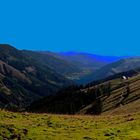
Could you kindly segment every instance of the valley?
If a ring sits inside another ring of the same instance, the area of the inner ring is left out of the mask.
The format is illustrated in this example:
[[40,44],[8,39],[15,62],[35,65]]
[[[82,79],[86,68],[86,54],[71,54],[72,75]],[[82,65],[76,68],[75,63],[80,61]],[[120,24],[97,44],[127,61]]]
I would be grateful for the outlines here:
[[[104,79],[104,81],[99,81],[96,83],[91,83],[88,85],[79,89],[78,87],[72,87],[64,89],[54,96],[50,96],[33,103],[29,108],[29,111],[34,112],[50,113],[67,114],[98,114],[120,114],[127,113],[135,113],[139,111],[140,111],[140,103],[139,105],[140,97],[140,74],[139,74],[134,71],[129,71],[127,72],[121,73],[117,75],[115,75],[107,79]],[[121,79],[121,75],[131,75],[131,77],[130,77],[126,80]]]
[[42,52],[23,50],[19,50],[9,45],[1,44],[0,47],[0,120],[0,140],[72,140],[140,140],[140,62],[140,58],[138,57],[129,58],[123,57],[107,57],[81,53],[64,53]]
[[79,84],[81,83],[85,83],[85,81],[80,81],[81,77],[84,77],[94,71],[100,68],[106,64],[116,61],[121,58],[115,57],[105,57],[88,54],[80,53],[69,53],[67,54],[63,53],[41,52],[32,51],[24,50],[19,50],[12,46],[7,44],[0,44],[0,92],[1,92],[0,96],[1,98],[0,103],[0,107],[8,108],[11,110],[18,110],[18,109],[22,110],[36,100],[37,100],[49,95],[56,94],[60,90],[71,85]]

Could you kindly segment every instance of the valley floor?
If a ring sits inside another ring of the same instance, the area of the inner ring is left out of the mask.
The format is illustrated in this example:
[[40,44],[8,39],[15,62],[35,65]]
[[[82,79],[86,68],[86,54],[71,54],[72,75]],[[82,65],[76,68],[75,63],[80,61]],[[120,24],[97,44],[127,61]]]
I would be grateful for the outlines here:
[[61,115],[40,114],[24,113],[14,113],[6,111],[0,111],[0,140],[55,140],[140,140],[140,113],[130,114],[121,115],[117,115],[111,116],[112,115],[104,116],[83,116]]

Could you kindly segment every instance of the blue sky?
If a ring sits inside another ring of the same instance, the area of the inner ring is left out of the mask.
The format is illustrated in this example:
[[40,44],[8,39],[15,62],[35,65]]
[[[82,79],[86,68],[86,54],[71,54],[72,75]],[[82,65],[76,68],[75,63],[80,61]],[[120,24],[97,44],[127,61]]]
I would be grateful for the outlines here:
[[37,50],[47,50],[60,52],[69,51],[75,51],[86,52],[103,55],[140,55],[140,0],[0,0],[0,43],[6,43],[11,44],[20,49]]

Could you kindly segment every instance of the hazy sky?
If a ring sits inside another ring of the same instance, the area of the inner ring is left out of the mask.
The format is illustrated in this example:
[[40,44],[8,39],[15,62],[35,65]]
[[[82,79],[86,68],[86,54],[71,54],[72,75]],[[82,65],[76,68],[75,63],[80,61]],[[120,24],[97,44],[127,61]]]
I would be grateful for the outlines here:
[[107,55],[140,55],[140,0],[0,0],[0,43],[6,43],[11,44],[20,49],[41,50],[60,51],[75,51],[88,52],[96,54]]

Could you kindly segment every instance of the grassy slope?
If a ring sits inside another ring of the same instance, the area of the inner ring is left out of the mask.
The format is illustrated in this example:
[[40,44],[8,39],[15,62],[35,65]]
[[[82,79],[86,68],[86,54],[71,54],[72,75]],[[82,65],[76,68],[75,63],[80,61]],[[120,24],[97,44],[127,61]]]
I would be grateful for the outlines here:
[[[130,113],[135,113],[139,111],[140,111],[140,103],[139,105],[140,99],[140,74],[137,75],[132,77],[127,80],[121,80],[120,78],[116,78],[112,80],[108,81],[105,82],[100,85],[107,83],[108,82],[110,82],[111,86],[111,92],[109,97],[107,94],[102,95],[104,96],[99,96],[99,98],[101,102],[100,106],[101,108],[101,113],[106,115]],[[89,104],[89,105],[85,107],[77,113],[81,114],[85,114],[86,111],[90,109],[92,110],[92,108],[94,104]],[[123,94],[121,93],[126,93],[126,84],[124,83],[129,83],[130,92],[127,98],[120,96]],[[92,89],[95,87],[93,86],[88,89],[84,89],[83,91],[87,91]],[[123,99],[123,105],[121,102]]]
[[[134,76],[125,82],[129,83],[130,91],[130,93],[128,97],[127,96],[123,102],[123,105],[121,104],[120,103],[122,96],[121,98],[121,93],[125,91],[126,91],[126,87],[127,86],[123,85],[121,87],[114,90],[112,90],[111,95],[108,97],[104,99],[104,98],[100,100],[104,100],[102,104],[102,112],[107,112],[105,113],[106,115],[108,111],[108,114],[118,114],[129,113],[133,113],[139,111],[140,111],[140,103],[139,105],[140,97],[140,74],[136,76]],[[115,84],[119,83],[119,79],[118,78],[118,82],[117,79],[114,81],[113,80],[112,83],[113,85],[113,81]],[[117,103],[118,105],[116,108]]]
[[140,111],[140,99],[139,99],[135,101],[130,104],[122,105],[121,104],[118,108],[104,112],[101,114],[106,115],[118,114],[122,114],[131,113],[138,112],[139,109]]
[[140,140],[140,113],[134,114],[130,114],[111,116],[79,116],[57,115],[40,114],[18,113],[13,113],[4,111],[0,111],[0,140],[3,140],[5,137],[5,140],[10,139],[10,140],[14,139],[29,140],[73,140],[115,140]]

